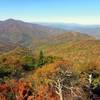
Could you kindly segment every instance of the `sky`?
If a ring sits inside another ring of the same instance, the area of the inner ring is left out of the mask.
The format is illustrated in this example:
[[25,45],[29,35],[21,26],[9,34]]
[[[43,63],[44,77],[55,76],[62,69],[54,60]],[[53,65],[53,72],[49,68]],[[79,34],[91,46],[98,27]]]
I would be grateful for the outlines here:
[[25,21],[30,22],[36,22],[53,23],[51,22],[58,23],[71,23],[88,24],[100,24],[100,0],[0,0],[0,20],[5,20],[11,18]]

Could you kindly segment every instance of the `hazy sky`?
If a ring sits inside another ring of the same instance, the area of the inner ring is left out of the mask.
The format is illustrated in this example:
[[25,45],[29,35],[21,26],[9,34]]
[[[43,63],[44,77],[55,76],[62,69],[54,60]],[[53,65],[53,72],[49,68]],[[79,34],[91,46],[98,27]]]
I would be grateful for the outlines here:
[[89,24],[100,24],[100,0],[0,0],[0,20],[4,20],[9,18],[13,18],[22,20],[32,22],[57,22],[72,23]]

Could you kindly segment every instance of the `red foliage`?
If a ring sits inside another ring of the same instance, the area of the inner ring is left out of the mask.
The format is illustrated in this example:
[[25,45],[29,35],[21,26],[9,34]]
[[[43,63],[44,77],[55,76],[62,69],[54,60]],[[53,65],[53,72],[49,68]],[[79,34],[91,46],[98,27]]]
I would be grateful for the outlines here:
[[28,82],[20,80],[21,81],[13,81],[14,86],[12,88],[6,83],[0,84],[0,93],[1,91],[0,96],[0,100],[7,100],[7,94],[9,91],[14,93],[15,94],[15,98],[17,98],[14,100],[25,100],[23,99],[27,98],[27,100],[42,100],[46,99],[51,100],[59,100],[59,98],[55,93],[53,89],[48,86],[39,86],[37,90],[36,91],[32,91],[32,88],[30,84],[32,83]]

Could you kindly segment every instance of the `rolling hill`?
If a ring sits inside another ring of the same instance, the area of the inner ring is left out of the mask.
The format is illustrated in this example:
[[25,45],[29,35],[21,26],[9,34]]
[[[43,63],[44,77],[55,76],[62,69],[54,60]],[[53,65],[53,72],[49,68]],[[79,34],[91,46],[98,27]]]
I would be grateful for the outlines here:
[[29,23],[17,20],[11,19],[7,19],[9,20],[1,21],[0,22],[0,40],[8,42],[8,41],[13,43],[17,43],[27,46],[25,45],[29,45],[32,41],[33,40],[38,40],[43,39],[51,35],[52,34],[59,34],[65,31],[63,30],[57,29],[45,27],[41,25]]
[[[72,66],[77,66],[75,67],[76,71],[78,68],[78,72],[80,70],[84,70],[89,68],[90,67],[94,67],[100,70],[100,51],[99,53],[100,49],[100,40],[90,40],[84,39],[86,40],[76,40],[62,43],[58,44],[49,45],[45,45],[38,48],[38,51],[42,50],[40,49],[44,50],[45,54],[48,55],[56,56],[68,61],[69,62],[70,62],[74,65]],[[36,51],[37,53],[37,50]]]
[[[13,90],[14,92],[14,96],[17,95],[22,98],[25,97],[23,94],[25,91],[30,94],[31,93],[30,97],[34,95],[35,94],[37,95],[36,100],[40,100],[40,99],[45,97],[48,90],[51,90],[50,93],[50,100],[54,94],[56,92],[51,92],[56,89],[50,84],[52,84],[51,80],[52,78],[57,76],[57,80],[58,80],[58,76],[62,77],[63,75],[59,72],[64,72],[63,69],[66,72],[70,70],[75,76],[72,78],[69,75],[70,71],[68,74],[68,79],[71,78],[70,84],[72,81],[73,83],[73,78],[75,79],[75,88],[79,87],[78,92],[79,90],[80,89],[85,90],[83,89],[86,84],[87,87],[87,76],[88,72],[92,71],[92,70],[98,73],[100,73],[100,40],[97,40],[93,37],[86,34],[82,34],[79,32],[73,32],[57,29],[46,27],[36,24],[28,23],[16,20],[11,19],[4,21],[0,21],[0,73],[1,77],[0,82],[3,84],[0,84],[1,94],[0,96],[6,98],[6,96],[10,93],[12,98]],[[87,96],[82,95],[82,99]],[[82,94],[86,92],[87,93],[86,91],[82,91]],[[85,75],[83,75],[80,73],[83,73]],[[84,73],[86,71],[86,75]],[[21,96],[18,94],[22,94]],[[57,97],[55,98],[58,100]],[[1,100],[3,100],[2,97]],[[60,69],[62,68],[63,70]],[[51,93],[53,94],[52,96]]]
[[64,29],[52,28],[45,26],[37,24],[30,23],[21,21],[20,20],[8,19],[9,20],[1,21],[0,22],[0,43],[2,46],[1,45],[1,50],[2,52],[2,48],[5,52],[7,47],[7,50],[10,50],[10,48],[18,46],[18,45],[26,47],[29,47],[33,49],[37,47],[41,46],[45,44],[51,45],[54,44],[61,43],[74,40],[79,39],[84,39],[88,38],[86,39],[92,38],[92,37],[85,34],[82,34],[78,32],[66,32]]
[[42,25],[54,28],[58,28],[63,29],[67,31],[71,31],[84,33],[88,34],[88,35],[96,37],[98,39],[100,39],[100,25],[84,25],[72,23],[67,23],[69,24],[65,23],[67,24],[61,23],[41,23],[41,25]]

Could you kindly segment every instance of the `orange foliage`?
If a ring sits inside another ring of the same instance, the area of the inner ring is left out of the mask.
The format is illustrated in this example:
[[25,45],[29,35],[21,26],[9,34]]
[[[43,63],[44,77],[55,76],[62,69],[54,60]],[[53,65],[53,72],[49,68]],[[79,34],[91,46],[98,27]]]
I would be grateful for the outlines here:
[[[57,61],[53,63],[44,65],[43,67],[38,69],[37,71],[36,69],[35,75],[34,73],[33,77],[36,78],[41,76],[44,77],[48,75],[50,75],[54,73],[59,69],[59,65],[67,65],[68,69],[69,69],[71,64],[67,61],[63,60],[64,61]],[[71,67],[72,67],[72,66],[71,65]]]
[[27,100],[42,100],[46,99],[51,100],[59,100],[59,98],[55,93],[52,88],[51,88],[47,85],[42,85],[38,87],[36,91],[32,91],[32,87],[33,89],[31,82],[29,81],[21,80],[17,81],[13,80],[11,84],[15,84],[14,85],[11,90],[11,87],[6,83],[0,84],[0,93],[1,91],[0,96],[0,100],[7,100],[7,93],[10,91],[14,93],[15,95],[15,100],[25,100],[23,99],[27,98]]

